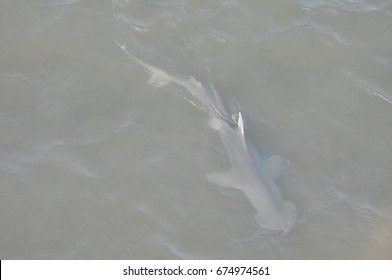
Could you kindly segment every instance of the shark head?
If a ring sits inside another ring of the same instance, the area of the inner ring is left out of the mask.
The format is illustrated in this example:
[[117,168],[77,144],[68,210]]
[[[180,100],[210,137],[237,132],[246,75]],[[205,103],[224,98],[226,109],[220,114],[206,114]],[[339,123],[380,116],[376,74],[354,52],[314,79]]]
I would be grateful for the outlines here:
[[288,201],[284,201],[280,210],[283,212],[282,215],[272,217],[266,213],[258,213],[255,215],[255,219],[260,226],[267,229],[278,231],[283,235],[287,234],[292,228],[295,222],[297,215],[296,207],[293,203]]

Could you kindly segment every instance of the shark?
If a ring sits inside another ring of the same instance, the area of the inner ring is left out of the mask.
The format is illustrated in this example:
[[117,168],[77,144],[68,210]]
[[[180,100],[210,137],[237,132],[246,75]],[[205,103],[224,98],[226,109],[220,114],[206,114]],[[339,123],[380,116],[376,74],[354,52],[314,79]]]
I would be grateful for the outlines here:
[[[214,90],[212,95],[208,91],[202,84],[201,82],[196,80],[193,76],[189,76],[186,78],[179,77],[179,75],[171,74],[159,68],[144,62],[135,56],[126,48],[125,44],[120,44],[116,39],[115,42],[120,49],[129,57],[141,65],[151,77],[148,82],[151,86],[158,87],[163,87],[172,82],[185,88],[193,96],[194,100],[187,99],[192,105],[201,110],[206,112],[210,115],[225,121],[233,126],[236,125],[232,118],[222,106],[222,101]],[[218,99],[216,103],[214,99]]]
[[223,173],[216,172],[205,175],[210,182],[225,187],[240,189],[246,196],[257,212],[254,217],[257,223],[263,228],[279,232],[283,234],[288,233],[296,221],[297,213],[295,204],[290,201],[283,200],[280,188],[276,185],[275,180],[280,176],[284,166],[284,160],[278,155],[272,156],[265,160],[261,159],[251,142],[245,136],[245,132],[243,119],[240,111],[237,118],[237,126],[233,128],[225,122],[219,119],[213,118],[210,125],[215,129],[218,130],[229,159],[231,169]]
[[199,104],[192,103],[197,107],[210,114],[211,117],[210,126],[219,132],[222,141],[226,151],[231,167],[230,171],[222,172],[214,172],[206,175],[207,180],[214,184],[224,187],[239,189],[244,193],[256,211],[254,218],[257,223],[263,228],[279,232],[282,234],[288,233],[295,223],[297,215],[295,204],[282,198],[281,191],[275,182],[280,175],[283,169],[284,162],[280,156],[272,156],[265,160],[261,158],[252,144],[246,137],[243,117],[240,111],[236,113],[232,114],[224,103],[213,86],[209,90],[193,77],[183,78],[175,76],[159,68],[146,63],[129,52],[124,44],[115,41],[118,47],[126,54],[142,66],[151,76],[148,83],[159,88],[172,82],[185,88],[194,98]]

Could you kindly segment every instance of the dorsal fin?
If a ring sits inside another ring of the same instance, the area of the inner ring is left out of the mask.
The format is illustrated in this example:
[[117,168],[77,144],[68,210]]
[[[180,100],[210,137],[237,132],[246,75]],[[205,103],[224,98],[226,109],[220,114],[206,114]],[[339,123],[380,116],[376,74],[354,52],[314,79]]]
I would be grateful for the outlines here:
[[244,134],[244,126],[241,112],[239,112],[238,115],[238,122],[237,120],[238,132],[240,132],[243,136]]

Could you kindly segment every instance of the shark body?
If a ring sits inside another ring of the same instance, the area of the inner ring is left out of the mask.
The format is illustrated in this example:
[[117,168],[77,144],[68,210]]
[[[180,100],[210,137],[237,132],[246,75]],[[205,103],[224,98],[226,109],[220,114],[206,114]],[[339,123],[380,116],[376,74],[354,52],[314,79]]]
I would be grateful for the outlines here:
[[173,74],[169,74],[169,73],[159,68],[144,62],[132,54],[126,49],[125,45],[118,43],[116,40],[115,42],[120,49],[132,59],[139,63],[151,76],[148,82],[151,85],[157,87],[163,87],[172,82],[185,88],[193,97],[198,103],[196,104],[192,101],[188,100],[196,107],[206,112],[211,115],[225,121],[233,126],[236,125],[232,118],[231,114],[227,114],[227,110],[222,107],[222,103],[219,97],[214,90],[214,94],[210,94],[202,84],[193,77],[183,78],[177,77]]
[[279,187],[275,184],[275,180],[281,173],[283,161],[280,156],[272,156],[266,160],[262,160],[257,153],[253,146],[245,137],[243,121],[241,113],[239,111],[238,118],[237,128],[233,129],[223,121],[219,120],[214,121],[213,127],[219,131],[221,138],[226,150],[231,166],[230,170],[223,173],[211,173],[206,176],[208,180],[220,186],[237,188],[243,191],[257,212],[254,219],[264,228],[285,233],[289,231],[295,222],[297,213],[295,205],[289,201],[283,201]]
[[241,190],[247,197],[257,212],[255,216],[256,222],[264,228],[284,233],[288,232],[295,222],[297,213],[295,206],[291,201],[283,201],[279,187],[274,182],[281,172],[282,161],[279,156],[273,156],[266,160],[261,160],[253,146],[246,138],[243,120],[241,112],[237,114],[231,114],[225,107],[216,91],[209,91],[198,81],[191,76],[186,79],[176,77],[163,70],[144,62],[127,51],[126,46],[119,44],[116,40],[116,43],[128,56],[140,64],[151,76],[149,84],[159,87],[164,86],[171,82],[179,85],[187,89],[198,102],[201,109],[208,112],[212,118],[211,125],[219,132],[231,165],[231,170],[220,174],[216,172],[206,175],[207,179],[211,182],[220,186],[236,188]]

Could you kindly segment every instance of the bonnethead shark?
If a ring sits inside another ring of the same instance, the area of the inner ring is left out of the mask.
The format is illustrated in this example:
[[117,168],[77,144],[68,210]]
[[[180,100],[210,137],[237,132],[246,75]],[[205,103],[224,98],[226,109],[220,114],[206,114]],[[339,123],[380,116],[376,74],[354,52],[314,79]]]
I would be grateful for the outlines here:
[[221,173],[215,172],[205,176],[211,182],[218,185],[226,187],[236,188],[242,191],[247,197],[254,208],[257,212],[254,217],[257,223],[264,228],[285,234],[291,229],[296,220],[297,212],[294,203],[283,199],[279,188],[275,183],[276,178],[280,175],[283,161],[280,156],[272,156],[266,160],[262,160],[253,146],[246,137],[242,113],[231,114],[223,103],[220,97],[215,90],[208,90],[201,83],[191,76],[188,78],[179,78],[159,68],[146,63],[129,52],[125,46],[115,41],[118,46],[131,58],[140,64],[151,76],[149,84],[158,87],[164,86],[171,82],[181,86],[191,93],[198,103],[196,107],[208,112],[212,118],[210,124],[214,129],[218,130],[227,153],[231,168],[229,171]]

